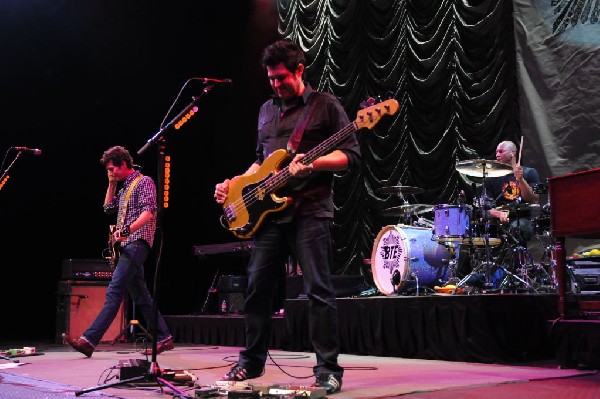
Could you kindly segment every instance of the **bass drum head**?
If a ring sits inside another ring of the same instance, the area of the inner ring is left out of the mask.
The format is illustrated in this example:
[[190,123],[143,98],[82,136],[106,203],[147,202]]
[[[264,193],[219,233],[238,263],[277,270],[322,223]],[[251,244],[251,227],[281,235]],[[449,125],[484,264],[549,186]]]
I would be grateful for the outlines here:
[[390,225],[384,227],[378,234],[372,251],[371,266],[374,281],[381,294],[389,295],[405,291],[410,287],[409,280],[416,278],[422,287],[433,287],[443,282],[448,274],[448,260],[451,254],[446,247],[432,240],[432,229],[402,225]]
[[384,227],[378,234],[375,240],[375,244],[372,251],[371,266],[374,281],[380,292],[386,295],[391,295],[397,291],[397,287],[392,283],[392,279],[394,272],[404,275],[406,274],[405,265],[405,258],[411,256],[405,252],[408,250],[405,246],[406,236],[400,227],[395,225],[390,225]]

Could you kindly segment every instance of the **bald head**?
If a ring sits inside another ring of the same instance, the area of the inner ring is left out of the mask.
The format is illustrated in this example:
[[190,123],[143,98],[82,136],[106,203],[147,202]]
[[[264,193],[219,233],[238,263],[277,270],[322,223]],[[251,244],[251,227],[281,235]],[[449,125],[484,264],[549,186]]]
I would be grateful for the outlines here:
[[504,141],[499,143],[496,149],[496,160],[503,163],[510,164],[515,161],[516,150],[516,146],[513,142],[509,141]]

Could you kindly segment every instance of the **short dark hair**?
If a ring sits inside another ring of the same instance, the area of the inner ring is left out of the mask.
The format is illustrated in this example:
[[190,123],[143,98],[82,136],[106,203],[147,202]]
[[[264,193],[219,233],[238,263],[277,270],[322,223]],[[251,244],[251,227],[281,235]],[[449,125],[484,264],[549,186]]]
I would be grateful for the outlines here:
[[128,150],[121,146],[114,146],[103,152],[100,162],[104,167],[111,160],[114,166],[121,166],[124,162],[129,169],[133,168],[133,160]]
[[305,65],[305,55],[302,49],[292,41],[288,40],[280,40],[266,47],[263,52],[262,63],[263,68],[276,66],[282,62],[290,72],[295,72],[299,64]]

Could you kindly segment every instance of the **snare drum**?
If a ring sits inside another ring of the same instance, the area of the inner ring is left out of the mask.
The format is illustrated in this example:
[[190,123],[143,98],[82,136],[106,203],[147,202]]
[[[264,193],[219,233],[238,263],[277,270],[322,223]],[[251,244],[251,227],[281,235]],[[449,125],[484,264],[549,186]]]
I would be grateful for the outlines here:
[[440,243],[451,242],[462,242],[467,235],[469,227],[471,214],[471,209],[465,205],[439,204],[434,207],[434,227],[432,239]]
[[[486,246],[486,235],[485,222],[479,221],[472,224],[470,230],[469,236],[463,239],[462,243],[467,245],[480,246]],[[498,218],[490,218],[488,225],[488,246],[497,246],[503,243],[500,232],[500,223]]]
[[432,288],[436,285],[441,285],[447,278],[449,271],[449,261],[451,254],[447,247],[431,240],[431,229],[401,225],[390,225],[384,227],[377,235],[372,253],[371,266],[374,281],[380,292],[386,295],[406,291],[409,285],[407,281],[418,281],[419,286]]

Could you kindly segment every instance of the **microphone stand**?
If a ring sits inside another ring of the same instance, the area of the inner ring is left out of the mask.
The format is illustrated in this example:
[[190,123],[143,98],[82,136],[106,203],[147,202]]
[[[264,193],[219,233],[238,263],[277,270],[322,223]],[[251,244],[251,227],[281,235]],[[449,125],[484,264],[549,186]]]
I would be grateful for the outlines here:
[[96,386],[80,390],[75,392],[75,396],[79,396],[85,393],[120,385],[138,382],[156,382],[162,389],[162,385],[168,386],[173,392],[183,397],[187,397],[185,392],[178,389],[167,381],[160,377],[161,371],[157,361],[157,344],[158,338],[157,331],[158,305],[158,279],[163,246],[163,230],[162,225],[164,209],[164,181],[165,159],[165,134],[173,126],[177,129],[184,124],[196,113],[198,101],[214,87],[208,84],[204,89],[202,95],[193,97],[193,101],[172,120],[162,128],[153,136],[146,143],[136,154],[141,155],[155,143],[159,143],[158,150],[158,173],[157,196],[157,235],[155,240],[158,244],[158,249],[156,259],[155,275],[153,289],[153,320],[150,321],[149,329],[152,333],[152,353],[150,366],[148,372],[144,375],[123,380],[113,383]]
[[0,177],[0,191],[8,179],[9,178],[8,173],[8,172],[22,153],[22,151],[18,151],[11,163],[8,166],[2,173]]

